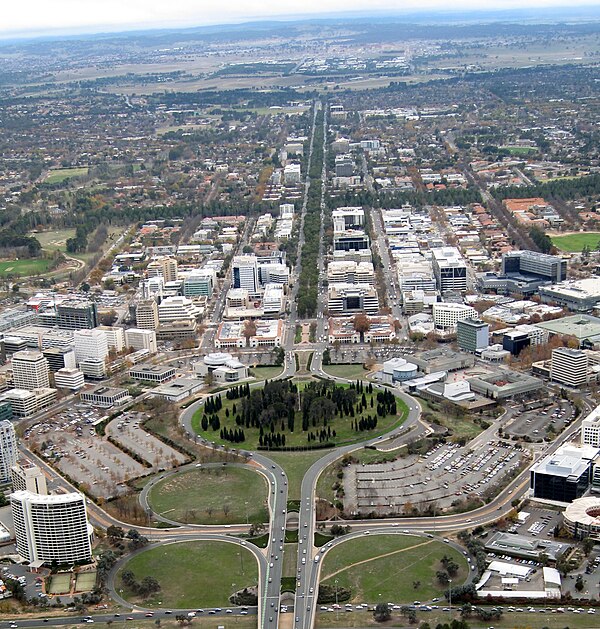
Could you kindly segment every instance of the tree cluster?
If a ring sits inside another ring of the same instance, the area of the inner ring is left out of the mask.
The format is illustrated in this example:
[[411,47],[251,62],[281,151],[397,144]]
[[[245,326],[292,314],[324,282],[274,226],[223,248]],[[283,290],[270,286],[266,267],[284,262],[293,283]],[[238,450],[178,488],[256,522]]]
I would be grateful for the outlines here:
[[161,590],[161,587],[157,579],[152,576],[146,576],[140,581],[137,580],[134,574],[131,570],[125,570],[121,577],[123,584],[136,594],[145,598]]

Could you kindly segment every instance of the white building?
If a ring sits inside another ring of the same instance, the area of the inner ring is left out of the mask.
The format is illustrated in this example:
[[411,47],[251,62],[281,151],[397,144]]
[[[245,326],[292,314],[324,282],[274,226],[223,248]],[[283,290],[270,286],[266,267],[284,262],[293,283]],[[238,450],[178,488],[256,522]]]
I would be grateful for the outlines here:
[[270,283],[265,286],[263,297],[263,312],[265,317],[273,316],[277,316],[282,312],[284,303],[284,294],[283,287],[278,284]]
[[363,312],[369,314],[374,314],[378,311],[379,307],[377,292],[375,288],[367,284],[357,284],[337,283],[328,286],[328,307],[329,313],[333,315]]
[[474,307],[463,304],[438,302],[433,304],[432,313],[434,325],[435,333],[439,335],[448,335],[456,333],[456,328],[458,320],[473,319],[478,319],[478,314]]
[[343,232],[349,230],[360,229],[364,228],[365,220],[364,208],[360,207],[341,207],[332,211],[332,217],[334,229],[334,232]]
[[11,478],[13,491],[26,491],[42,495],[47,495],[47,488],[46,477],[39,467],[24,459],[22,459],[12,466],[11,471]]
[[301,165],[298,163],[289,163],[284,168],[284,181],[285,185],[295,185],[301,182]]
[[49,387],[49,369],[48,362],[41,352],[33,351],[21,351],[15,353],[12,358],[13,382],[15,388],[31,390],[36,388]]
[[6,482],[10,480],[11,476],[11,468],[16,464],[18,457],[18,446],[17,439],[14,427],[11,421],[3,419],[0,423],[0,482]]
[[197,377],[204,377],[208,374],[211,374],[215,382],[235,382],[249,378],[248,367],[235,358],[229,353],[213,353],[206,355],[201,361],[194,363],[194,372]]
[[582,421],[581,434],[581,445],[589,445],[600,449],[600,406],[598,406]]
[[57,390],[52,388],[43,387],[31,390],[15,388],[8,390],[0,395],[0,400],[10,402],[15,417],[28,417],[49,406],[55,401]]
[[161,257],[149,262],[147,269],[147,277],[162,277],[165,282],[176,281],[178,278],[178,265],[176,259],[169,257]]
[[54,495],[41,495],[26,491],[17,491],[10,495],[12,513],[15,532],[17,553],[31,564],[49,563],[68,564],[89,561],[91,557],[91,538],[92,529],[88,521],[85,498],[83,494],[77,492]]
[[327,267],[327,279],[329,283],[369,284],[370,285],[374,284],[374,268],[372,262],[358,262],[349,260],[343,261],[331,261]]
[[158,305],[154,299],[149,299],[138,303],[136,309],[136,323],[139,328],[151,330],[156,330],[159,324],[158,315]]
[[191,300],[185,297],[179,296],[172,296],[164,299],[158,307],[158,318],[160,323],[163,323],[195,319],[198,313],[198,311]]
[[578,387],[586,384],[588,380],[588,356],[584,351],[562,347],[553,350],[551,359],[550,380],[573,387]]
[[107,340],[108,348],[113,350],[118,353],[122,351],[125,347],[125,342],[124,329],[120,327],[106,326],[99,326],[95,329],[102,331],[105,335]]
[[289,282],[289,269],[286,264],[276,263],[270,263],[266,264],[260,264],[258,267],[259,279],[261,285],[272,284],[276,284],[287,285]]
[[97,361],[104,361],[108,354],[108,343],[106,334],[101,330],[97,329],[85,330],[78,330],[74,332],[75,354],[78,363],[90,360]]
[[156,332],[150,329],[130,328],[125,331],[126,346],[133,348],[136,350],[148,350],[149,353],[154,354],[157,352],[157,345]]
[[280,204],[279,209],[279,218],[284,219],[293,219],[295,210],[294,204],[288,203],[283,203],[285,204]]
[[82,388],[85,384],[83,372],[77,369],[64,367],[55,372],[54,377],[54,381],[56,389],[65,389],[73,391],[76,391]]

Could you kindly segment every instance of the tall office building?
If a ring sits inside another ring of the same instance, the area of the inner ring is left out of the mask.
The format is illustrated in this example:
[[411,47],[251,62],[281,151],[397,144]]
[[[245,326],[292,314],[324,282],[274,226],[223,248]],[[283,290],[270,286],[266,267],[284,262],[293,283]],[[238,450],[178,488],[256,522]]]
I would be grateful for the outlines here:
[[183,295],[187,297],[204,296],[211,297],[214,289],[217,284],[216,274],[214,269],[205,268],[207,269],[198,269],[193,271],[184,279],[183,286]]
[[11,494],[10,499],[18,554],[30,563],[56,563],[61,564],[90,561],[91,557],[91,528],[88,521],[84,494],[76,492],[56,495],[43,495],[21,490]]
[[233,288],[244,288],[248,290],[250,294],[255,294],[258,290],[259,285],[258,264],[256,256],[252,255],[242,255],[238,256],[234,256],[232,263],[232,268]]
[[102,325],[95,329],[102,331],[105,334],[109,348],[116,352],[120,352],[124,349],[125,345],[124,328],[113,326],[106,326]]
[[460,349],[474,353],[478,350],[485,349],[489,344],[489,324],[479,320],[471,319],[467,319],[461,320],[459,319],[456,324],[457,334],[457,341]]
[[48,362],[48,365],[51,372],[55,372],[64,368],[76,368],[76,360],[74,350],[71,348],[63,348],[54,347],[42,350],[42,353]]
[[178,267],[177,262],[174,258],[168,257],[160,257],[150,262],[147,267],[147,277],[162,277],[165,282],[177,281],[178,277]]
[[551,359],[550,376],[550,380],[572,387],[577,387],[585,385],[588,379],[588,356],[584,351],[562,347],[553,350]]
[[136,351],[143,350],[148,350],[149,353],[153,354],[157,352],[157,339],[156,332],[152,330],[136,328],[130,328],[125,331],[126,346],[135,349]]
[[466,264],[458,249],[453,247],[432,248],[432,263],[434,274],[436,278],[438,290],[443,294],[449,292],[463,292],[467,290],[467,269]]
[[13,491],[26,491],[37,494],[44,495],[48,493],[47,489],[46,478],[40,468],[28,461],[23,459],[18,461],[11,469],[11,475]]
[[70,299],[64,301],[56,306],[56,322],[59,328],[71,330],[92,329],[98,326],[98,318],[96,304],[85,300],[74,299]]
[[15,353],[12,358],[13,382],[15,388],[30,390],[49,387],[49,367],[48,362],[42,353],[37,351],[21,351]]
[[107,338],[104,332],[97,329],[91,330],[79,330],[74,333],[75,351],[76,360],[79,363],[90,360],[97,361],[104,361],[108,354],[108,343]]
[[136,309],[136,323],[138,328],[152,330],[156,330],[159,324],[158,313],[158,305],[154,299],[148,299],[138,303]]
[[18,456],[18,445],[15,430],[12,422],[3,419],[0,423],[0,482],[8,482],[11,478],[11,468],[16,464]]

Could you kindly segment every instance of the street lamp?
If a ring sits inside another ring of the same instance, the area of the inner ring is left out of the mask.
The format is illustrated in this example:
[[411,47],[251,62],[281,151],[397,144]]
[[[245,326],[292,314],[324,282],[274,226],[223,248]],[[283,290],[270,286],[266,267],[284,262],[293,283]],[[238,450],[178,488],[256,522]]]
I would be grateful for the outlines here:
[[249,522],[248,507],[248,501],[245,501],[246,515],[246,523],[248,526]]
[[336,577],[335,582],[335,591],[336,611],[336,621],[340,620],[339,619],[339,614],[338,595],[338,580]]
[[449,591],[448,589],[449,595],[449,611],[450,617],[452,614],[452,602],[451,597],[452,591],[452,579],[449,579]]

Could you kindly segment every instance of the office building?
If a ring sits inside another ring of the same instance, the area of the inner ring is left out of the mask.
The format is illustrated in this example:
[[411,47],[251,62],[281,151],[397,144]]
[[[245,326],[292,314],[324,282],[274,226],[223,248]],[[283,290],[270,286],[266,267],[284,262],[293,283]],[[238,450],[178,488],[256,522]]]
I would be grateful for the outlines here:
[[251,294],[256,294],[259,286],[258,263],[256,256],[252,255],[241,255],[233,257],[232,264],[232,272],[233,288],[244,288]]
[[21,458],[11,469],[11,476],[13,491],[27,491],[35,494],[48,495],[46,477],[40,468],[27,460]]
[[432,265],[438,288],[442,295],[449,292],[463,292],[467,290],[467,269],[466,264],[458,249],[453,247],[432,248]]
[[69,330],[73,330],[92,329],[98,326],[98,321],[97,308],[95,303],[84,300],[74,299],[70,299],[64,301],[56,306],[56,322],[59,328]]
[[65,367],[55,372],[54,377],[54,384],[57,389],[63,389],[75,392],[82,388],[85,384],[84,377],[84,373],[78,369]]
[[111,388],[101,385],[86,391],[82,391],[80,395],[81,400],[102,408],[109,408],[115,405],[121,405],[131,400],[131,397],[126,389],[115,388]]
[[35,351],[21,351],[13,355],[11,364],[13,372],[13,382],[15,388],[31,390],[44,387],[49,387],[49,368],[47,360],[41,352]]
[[138,350],[146,350],[151,354],[155,354],[157,351],[157,338],[155,330],[151,329],[130,328],[125,331],[125,338],[126,346]]
[[435,333],[438,335],[454,335],[457,331],[457,321],[466,319],[477,320],[478,314],[474,307],[463,304],[455,303],[438,302],[433,304],[432,313]]
[[596,448],[600,448],[600,406],[598,406],[582,421],[581,432],[581,445],[588,445]]
[[45,563],[72,564],[91,560],[91,536],[92,530],[88,522],[85,498],[83,494],[77,492],[54,495],[41,495],[26,491],[16,491],[10,496],[17,551],[30,565],[37,566]]
[[176,371],[174,367],[148,364],[140,364],[133,367],[129,370],[129,377],[138,380],[146,382],[152,382],[161,384],[175,377]]
[[106,334],[102,330],[96,329],[90,330],[79,330],[74,332],[75,357],[79,364],[85,361],[91,360],[96,361],[104,361],[108,355],[108,343]]
[[354,173],[355,166],[354,165],[354,160],[350,154],[340,154],[335,156],[335,177],[351,177]]
[[18,446],[16,434],[14,427],[11,421],[3,420],[0,423],[0,482],[8,482],[11,477],[11,468],[16,464],[18,457]]
[[125,342],[124,329],[120,327],[106,326],[98,326],[96,329],[104,333],[106,337],[109,350],[112,350],[118,353],[122,351],[125,347]]
[[211,268],[204,269],[198,269],[191,272],[183,281],[183,295],[186,297],[190,297],[205,296],[209,298],[211,297],[215,288],[217,281],[215,270]]
[[530,496],[535,499],[548,500],[553,502],[570,503],[579,498],[587,491],[591,483],[593,462],[598,458],[599,449],[591,446],[577,446],[573,444],[564,444],[553,453],[543,458],[532,466],[530,472]]
[[543,389],[543,381],[538,378],[506,369],[500,369],[494,372],[469,378],[468,381],[473,391],[491,399],[498,400],[503,400],[515,397],[525,396]]
[[287,285],[289,282],[289,268],[284,263],[268,263],[266,264],[259,264],[258,269],[259,282],[261,286],[268,284],[274,284]]
[[489,324],[479,320],[473,319],[465,319],[463,320],[458,320],[456,325],[457,335],[457,341],[460,349],[474,353],[489,346]]
[[177,262],[174,258],[163,256],[149,262],[146,270],[148,278],[155,277],[162,277],[165,283],[170,282],[177,281],[178,277],[178,267]]
[[283,311],[284,303],[284,294],[282,285],[269,283],[265,287],[263,295],[263,300],[262,307],[264,317],[276,317]]
[[549,286],[540,287],[539,294],[543,302],[555,304],[559,306],[567,308],[575,312],[590,312],[600,304],[600,277],[590,277],[578,280],[568,280]]
[[159,324],[177,321],[184,321],[195,320],[198,313],[198,311],[191,300],[182,296],[172,296],[164,299],[160,304],[158,308],[158,314]]
[[529,275],[538,278],[548,280],[553,283],[561,282],[567,278],[567,260],[563,259],[559,256],[545,254],[527,250],[504,253],[502,257],[502,274],[510,277],[511,274],[517,274],[525,276]]
[[150,330],[156,330],[159,324],[158,311],[158,305],[154,299],[148,299],[138,303],[136,309],[136,324],[138,328]]
[[365,223],[365,215],[363,207],[341,207],[332,211],[332,219],[334,227],[334,232],[342,232],[352,230],[363,230]]
[[13,417],[13,410],[10,402],[6,401],[0,401],[0,422],[7,420],[11,420]]
[[104,379],[107,375],[107,368],[105,360],[89,358],[79,362],[78,366],[84,376],[90,379],[97,380]]
[[374,285],[374,268],[372,262],[358,262],[349,260],[345,261],[331,261],[327,267],[327,279],[329,283],[367,284]]
[[588,356],[584,351],[562,347],[552,350],[550,373],[550,379],[555,382],[568,386],[577,388],[586,384],[588,380]]
[[301,182],[301,165],[298,163],[289,163],[284,168],[284,184],[287,186],[295,185]]
[[367,284],[357,284],[337,283],[328,286],[328,310],[331,315],[358,313],[376,314],[379,308],[377,292],[375,288]]
[[76,368],[76,359],[74,350],[71,348],[67,349],[61,348],[49,348],[42,351],[42,353],[47,360],[49,369],[52,373],[64,368]]
[[45,387],[31,390],[13,388],[0,394],[0,402],[9,402],[12,409],[14,417],[27,417],[32,415],[39,411],[44,409],[53,404],[56,398],[57,389]]
[[370,240],[367,234],[361,230],[347,230],[343,232],[334,232],[334,252],[341,251],[351,251],[370,250]]

